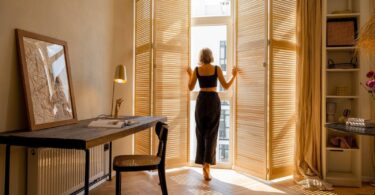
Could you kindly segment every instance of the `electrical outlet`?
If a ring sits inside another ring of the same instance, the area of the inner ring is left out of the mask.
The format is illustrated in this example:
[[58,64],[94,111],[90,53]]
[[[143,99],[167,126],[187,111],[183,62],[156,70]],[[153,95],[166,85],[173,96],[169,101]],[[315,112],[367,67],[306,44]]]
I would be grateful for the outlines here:
[[108,142],[107,144],[104,144],[104,151],[108,151],[110,146],[109,146]]

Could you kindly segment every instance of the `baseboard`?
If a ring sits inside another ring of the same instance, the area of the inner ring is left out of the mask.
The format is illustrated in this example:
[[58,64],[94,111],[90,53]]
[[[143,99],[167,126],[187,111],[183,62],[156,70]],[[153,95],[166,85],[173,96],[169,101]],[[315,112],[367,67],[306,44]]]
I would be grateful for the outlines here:
[[[105,174],[107,175],[104,175],[94,180],[89,183],[89,190],[91,190],[95,188],[103,183],[107,181],[109,174]],[[81,188],[72,193],[72,195],[83,195],[84,193],[84,187]]]

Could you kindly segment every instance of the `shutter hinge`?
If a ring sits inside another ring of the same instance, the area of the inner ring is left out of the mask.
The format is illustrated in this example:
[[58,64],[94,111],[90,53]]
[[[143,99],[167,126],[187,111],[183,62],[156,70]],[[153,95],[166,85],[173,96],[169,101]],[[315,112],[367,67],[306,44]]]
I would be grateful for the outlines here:
[[265,62],[263,62],[263,67],[267,67],[268,64]]

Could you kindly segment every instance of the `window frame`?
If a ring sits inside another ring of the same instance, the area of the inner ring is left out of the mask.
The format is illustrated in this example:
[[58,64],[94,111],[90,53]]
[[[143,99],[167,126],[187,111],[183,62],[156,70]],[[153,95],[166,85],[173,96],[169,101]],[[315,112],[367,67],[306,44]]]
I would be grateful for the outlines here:
[[[235,61],[235,22],[234,17],[236,16],[235,11],[235,0],[230,0],[231,8],[231,14],[228,16],[207,16],[191,17],[190,26],[190,37],[189,41],[191,46],[191,28],[199,26],[226,26],[227,32],[227,41],[226,45],[227,47],[225,53],[227,58],[225,79],[229,79],[231,76],[231,70],[234,65]],[[218,94],[222,102],[229,101],[230,111],[230,115],[229,146],[229,157],[228,162],[222,163],[217,163],[215,167],[222,168],[233,168],[234,142],[235,118],[235,110],[234,92],[235,87],[234,86],[229,89],[224,91],[219,91]],[[199,93],[199,91],[190,91],[190,102],[196,100]],[[196,166],[194,159],[190,159],[190,154],[189,157],[189,162],[190,166]],[[189,137],[190,140],[195,138]],[[189,150],[190,146],[191,141],[189,143]],[[217,144],[219,145],[219,141]]]

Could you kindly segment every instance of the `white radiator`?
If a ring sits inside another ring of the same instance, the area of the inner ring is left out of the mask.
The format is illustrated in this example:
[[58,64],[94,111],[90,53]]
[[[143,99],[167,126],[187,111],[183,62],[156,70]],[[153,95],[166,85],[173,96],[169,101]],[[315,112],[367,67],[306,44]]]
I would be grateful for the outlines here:
[[[28,155],[27,195],[48,195],[71,194],[83,188],[84,184],[85,154],[83,150],[61,149],[41,148],[35,149],[31,147],[28,151]],[[104,146],[102,145],[90,149],[90,182],[102,179],[104,175],[108,173],[109,165],[108,166],[109,152],[104,150]]]

